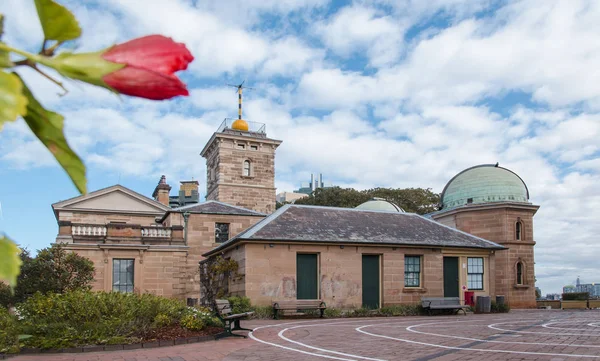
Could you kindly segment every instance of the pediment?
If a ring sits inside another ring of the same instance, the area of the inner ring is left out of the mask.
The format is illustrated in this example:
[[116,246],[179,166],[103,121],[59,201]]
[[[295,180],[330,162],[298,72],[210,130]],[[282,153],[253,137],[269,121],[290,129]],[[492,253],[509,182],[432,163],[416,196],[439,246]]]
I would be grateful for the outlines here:
[[106,211],[113,212],[136,213],[149,213],[160,214],[165,212],[169,208],[151,199],[122,186],[115,186],[77,197],[54,204],[52,208],[66,210]]

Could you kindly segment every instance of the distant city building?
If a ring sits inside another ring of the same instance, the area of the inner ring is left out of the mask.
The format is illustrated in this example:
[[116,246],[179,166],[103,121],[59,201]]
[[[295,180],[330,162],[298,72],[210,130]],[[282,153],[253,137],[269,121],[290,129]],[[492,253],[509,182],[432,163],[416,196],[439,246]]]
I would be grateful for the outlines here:
[[576,286],[568,285],[563,287],[563,293],[577,293],[584,292],[588,292],[590,297],[600,297],[600,284],[592,283],[586,284],[581,282],[579,276],[576,281]]
[[175,208],[197,203],[200,201],[199,197],[199,193],[198,189],[199,185],[198,181],[191,180],[193,181],[181,181],[179,190],[178,195],[174,196],[169,196],[169,207]]
[[334,186],[329,184],[325,185],[323,181],[323,177],[322,174],[319,174],[319,179],[316,179],[315,175],[311,173],[311,181],[308,183],[302,183],[300,188],[299,189],[294,191],[294,193],[299,193],[309,195],[311,194],[319,188],[330,188]]
[[561,299],[561,295],[557,293],[553,293],[551,294],[547,294],[545,298],[548,300],[559,300]]
[[282,203],[292,203],[299,199],[303,198],[308,197],[308,194],[291,192],[282,192],[278,194],[277,194],[276,198],[277,202]]

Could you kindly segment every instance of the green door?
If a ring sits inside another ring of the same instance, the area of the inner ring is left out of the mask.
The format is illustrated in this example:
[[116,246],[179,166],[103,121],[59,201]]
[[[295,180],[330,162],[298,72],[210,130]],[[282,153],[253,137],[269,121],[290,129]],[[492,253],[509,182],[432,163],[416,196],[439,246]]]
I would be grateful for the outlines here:
[[443,257],[443,266],[444,288],[444,297],[459,297],[459,280],[458,257]]
[[371,309],[378,309],[380,306],[380,302],[379,298],[380,294],[380,267],[379,263],[380,255],[362,255],[362,301],[363,307]]
[[317,254],[297,254],[297,299],[318,299],[318,288],[317,283],[318,279]]

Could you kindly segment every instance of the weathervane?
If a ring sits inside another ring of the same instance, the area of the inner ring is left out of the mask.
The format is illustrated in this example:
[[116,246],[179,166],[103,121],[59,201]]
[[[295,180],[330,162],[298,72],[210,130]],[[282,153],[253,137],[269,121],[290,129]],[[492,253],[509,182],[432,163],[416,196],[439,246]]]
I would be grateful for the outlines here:
[[238,98],[239,102],[238,107],[239,105],[238,112],[238,120],[242,120],[242,95],[243,89],[247,89],[251,90],[255,88],[253,88],[244,86],[245,80],[240,84],[239,85],[229,84],[226,85],[237,88]]

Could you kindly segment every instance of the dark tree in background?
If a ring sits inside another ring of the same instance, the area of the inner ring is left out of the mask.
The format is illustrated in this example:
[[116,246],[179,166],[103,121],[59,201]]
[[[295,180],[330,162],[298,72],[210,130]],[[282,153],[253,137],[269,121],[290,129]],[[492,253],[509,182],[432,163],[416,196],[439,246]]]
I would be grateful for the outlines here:
[[41,250],[33,258],[28,250],[23,250],[20,256],[22,261],[21,273],[18,277],[16,286],[12,295],[7,285],[0,284],[0,304],[5,306],[21,302],[37,292],[46,293],[50,292],[59,293],[79,289],[89,290],[95,274],[93,262],[87,258],[72,252],[66,251],[62,245],[56,244]]
[[425,214],[433,212],[439,209],[440,198],[439,194],[432,192],[431,189],[417,188],[406,188],[402,189],[384,188],[376,188],[360,191],[350,188],[331,187],[333,188],[319,188],[312,194],[307,197],[297,200],[293,203],[298,204],[328,206],[349,208],[353,208],[375,197],[384,199],[398,205],[407,212],[421,214]]

